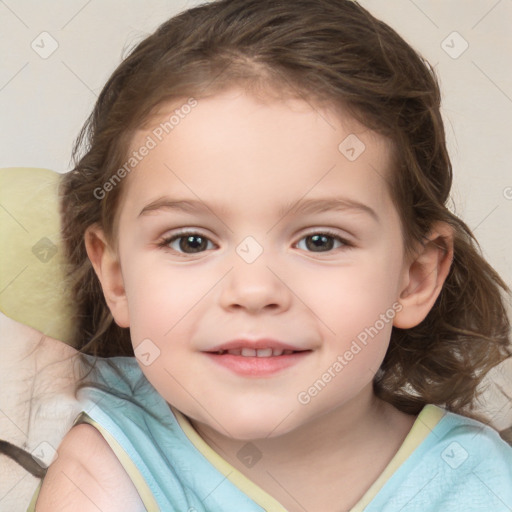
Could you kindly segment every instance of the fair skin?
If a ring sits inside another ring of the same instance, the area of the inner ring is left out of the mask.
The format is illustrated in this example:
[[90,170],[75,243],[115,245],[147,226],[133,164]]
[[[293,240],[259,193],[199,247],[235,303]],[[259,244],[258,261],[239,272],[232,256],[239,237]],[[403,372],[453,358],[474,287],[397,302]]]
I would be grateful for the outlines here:
[[121,464],[108,444],[95,428],[87,424],[81,424],[72,428],[62,441],[57,451],[58,456],[50,466],[46,475],[36,503],[36,512],[142,512],[146,510],[133,484]]
[[[391,173],[389,142],[347,117],[296,99],[283,101],[257,99],[237,88],[199,101],[198,106],[138,164],[126,180],[118,220],[118,240],[111,246],[100,228],[92,226],[86,234],[86,247],[115,320],[121,327],[129,327],[134,348],[147,339],[160,354],[141,370],[166,401],[185,414],[202,438],[237,469],[279,501],[289,512],[350,510],[392,459],[415,420],[374,396],[371,382],[386,353],[392,327],[411,328],[423,320],[436,300],[449,269],[452,255],[449,228],[438,224],[429,235],[430,242],[418,248],[413,258],[405,258],[400,221],[383,178]],[[240,375],[216,363],[206,352],[221,343],[238,338],[276,338],[306,351],[297,363],[265,377]],[[319,391],[306,403],[298,399],[346,352],[365,328],[379,325],[378,333]],[[340,199],[360,206],[313,213],[296,211],[297,201]],[[183,211],[154,205],[161,198],[198,200],[206,210]],[[366,148],[353,162],[338,150],[339,143],[354,133]],[[255,466],[247,468],[236,453],[250,441],[263,455]],[[249,235],[263,252],[249,264],[236,247]],[[196,236],[189,245],[185,237],[161,246],[162,240],[176,235],[181,227]],[[139,130],[132,141],[132,150],[141,146],[152,131]],[[334,233],[312,244],[312,238],[328,229]],[[391,311],[391,321],[377,323],[382,314]]]

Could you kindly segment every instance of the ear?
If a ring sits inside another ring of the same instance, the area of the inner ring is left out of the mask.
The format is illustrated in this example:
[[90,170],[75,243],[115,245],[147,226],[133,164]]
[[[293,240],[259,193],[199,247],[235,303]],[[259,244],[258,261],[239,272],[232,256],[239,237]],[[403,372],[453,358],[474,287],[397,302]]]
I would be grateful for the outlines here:
[[399,328],[405,329],[414,327],[423,321],[433,306],[448,275],[453,258],[453,229],[446,222],[438,222],[433,227],[423,244],[418,247],[412,260],[406,264],[404,271],[404,280],[399,298],[402,308],[395,316],[393,325]]
[[128,306],[120,262],[115,250],[110,246],[102,229],[98,225],[93,225],[86,229],[84,237],[85,244],[88,256],[102,287],[106,302],[118,326],[123,327],[129,327],[129,319]]

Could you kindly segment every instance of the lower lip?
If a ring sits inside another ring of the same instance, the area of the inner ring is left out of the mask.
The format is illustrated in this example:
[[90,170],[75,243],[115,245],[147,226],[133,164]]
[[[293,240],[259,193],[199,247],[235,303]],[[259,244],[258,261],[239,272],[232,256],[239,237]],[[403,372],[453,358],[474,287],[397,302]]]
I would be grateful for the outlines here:
[[225,354],[206,353],[214,362],[227,368],[237,374],[245,376],[251,376],[255,377],[268,376],[277,373],[298,363],[306,357],[312,351],[303,351],[285,355],[268,357],[249,357],[225,353]]

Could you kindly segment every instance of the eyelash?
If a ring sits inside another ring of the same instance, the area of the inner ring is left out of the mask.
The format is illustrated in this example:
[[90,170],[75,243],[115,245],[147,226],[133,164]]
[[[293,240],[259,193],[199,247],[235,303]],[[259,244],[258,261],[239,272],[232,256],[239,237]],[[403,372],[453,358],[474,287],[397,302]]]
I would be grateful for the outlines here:
[[[183,257],[201,253],[207,250],[194,253],[183,253],[170,248],[169,244],[186,236],[191,236],[196,235],[212,243],[213,243],[210,239],[198,232],[194,231],[181,231],[169,236],[165,237],[158,242],[157,246],[165,250],[170,250]],[[318,231],[312,232],[304,235],[300,238],[299,242],[304,239],[316,235],[324,235],[338,241],[343,245],[337,249],[349,249],[354,247],[354,245],[334,232],[328,229],[323,229]],[[330,249],[332,250],[315,252],[316,251],[306,251],[314,254],[332,253],[335,249]]]

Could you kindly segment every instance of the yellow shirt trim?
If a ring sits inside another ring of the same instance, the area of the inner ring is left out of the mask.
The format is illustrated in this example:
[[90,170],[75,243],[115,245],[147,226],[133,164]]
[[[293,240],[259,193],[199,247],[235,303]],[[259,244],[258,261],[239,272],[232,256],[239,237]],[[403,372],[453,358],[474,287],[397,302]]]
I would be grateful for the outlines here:
[[35,512],[35,507],[40,491],[43,481],[42,479],[35,490],[29,505],[27,509],[27,512]]
[[[72,426],[83,423],[88,423],[97,429],[107,442],[113,451],[132,481],[144,505],[147,512],[161,512],[159,507],[147,483],[134,463],[121,446],[109,432],[84,412],[81,412],[75,420]],[[42,486],[43,480],[41,480],[33,495],[29,506],[26,512],[36,512],[35,506]]]
[[[425,406],[418,416],[400,448],[381,474],[350,512],[363,512],[365,507],[368,506],[389,479],[430,433],[446,413],[442,408],[430,404]],[[192,443],[214,467],[257,504],[268,511],[277,512],[287,512],[285,508],[270,495],[227,462],[202,439],[184,415],[171,406],[172,411],[184,433]],[[77,417],[73,425],[86,422],[97,428],[107,441],[118,458],[134,484],[148,512],[161,512],[146,482],[133,462],[115,439],[105,429],[83,412]],[[42,480],[35,491],[29,506],[26,512],[35,512],[35,506],[42,484]]]
[[[365,507],[371,502],[389,479],[430,433],[444,415],[444,409],[428,403],[421,411],[399,449],[381,474],[350,512],[363,512]],[[276,500],[226,461],[203,440],[184,415],[171,406],[172,411],[185,434],[198,450],[204,455],[206,459],[245,494],[265,510],[275,512],[287,512],[285,508]]]
[[202,439],[186,417],[171,405],[170,407],[185,434],[192,443],[205,458],[221,473],[246,495],[265,510],[273,512],[288,512],[278,501],[256,484],[246,477],[225,460],[216,452]]
[[365,507],[375,498],[377,494],[391,477],[421,443],[431,432],[445,414],[447,412],[439,407],[428,403],[421,411],[408,434],[397,452],[377,479],[350,512],[363,512]]
[[80,423],[87,423],[95,427],[101,433],[121,463],[134,485],[147,511],[148,512],[161,512],[159,507],[147,483],[133,461],[114,437],[101,425],[94,420],[83,411],[74,422],[73,426]]

